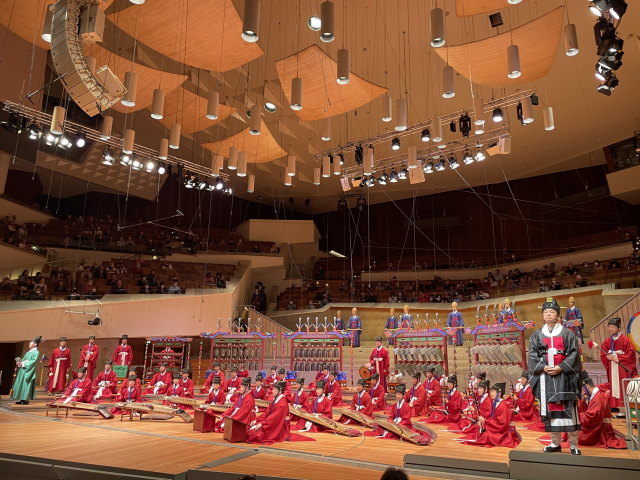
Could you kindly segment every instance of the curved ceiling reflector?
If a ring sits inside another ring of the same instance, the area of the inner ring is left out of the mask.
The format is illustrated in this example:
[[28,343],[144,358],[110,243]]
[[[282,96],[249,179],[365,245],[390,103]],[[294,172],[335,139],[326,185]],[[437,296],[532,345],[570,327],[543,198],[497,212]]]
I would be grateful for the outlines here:
[[264,163],[279,159],[288,154],[280,146],[276,140],[271,134],[263,119],[261,125],[261,135],[251,135],[248,128],[232,136],[218,142],[206,143],[201,146],[224,157],[228,158],[229,154],[229,148],[234,145],[240,150],[247,151],[248,163]]
[[291,103],[291,80],[297,76],[303,80],[303,108],[294,112],[301,120],[310,121],[335,116],[355,109],[386,93],[388,89],[369,82],[351,73],[349,83],[345,85],[338,85],[337,80],[337,63],[317,46],[313,45],[303,50],[276,62],[278,76],[287,100]]
[[112,72],[122,81],[126,72],[133,70],[138,76],[136,103],[134,107],[126,107],[119,102],[111,107],[116,110],[122,112],[127,112],[137,111],[151,106],[152,102],[154,89],[158,88],[162,88],[167,96],[187,79],[188,76],[163,72],[159,70],[138,64],[134,62],[132,67],[131,60],[126,59],[111,52],[102,47],[98,44],[94,44],[90,46],[85,46],[84,55],[96,57],[96,68],[98,69],[104,65],[108,65]]
[[[439,56],[446,61],[458,72],[466,78],[472,77],[474,83],[492,87],[503,87],[521,84],[544,77],[550,72],[555,59],[562,31],[563,7],[559,7],[549,13],[515,29],[493,37],[478,41],[446,48],[435,49]],[[522,75],[515,79],[509,79],[507,75],[507,49],[512,43],[518,45]]]
[[508,0],[456,0],[456,15],[459,17],[466,17],[491,12],[511,6]]
[[171,128],[172,124],[178,122],[181,126],[182,134],[187,134],[203,130],[221,121],[236,111],[236,108],[220,103],[217,120],[210,120],[206,118],[207,108],[207,99],[193,93],[183,87],[179,87],[166,96],[163,119],[161,121],[167,128]]
[[107,18],[132,37],[136,36],[136,27],[138,41],[170,58],[188,65],[209,70],[225,72],[247,63],[262,55],[263,51],[257,44],[244,41],[241,36],[242,30],[242,21],[231,0],[203,0],[187,2],[178,2],[174,0],[156,0],[133,6],[129,5],[117,12],[108,13]]

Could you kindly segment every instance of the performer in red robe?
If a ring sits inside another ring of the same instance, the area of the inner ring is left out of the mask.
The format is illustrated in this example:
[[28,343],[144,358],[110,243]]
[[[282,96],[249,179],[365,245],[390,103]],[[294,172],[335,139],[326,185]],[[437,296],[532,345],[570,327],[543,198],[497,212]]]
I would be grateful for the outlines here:
[[[624,402],[624,392],[622,384],[622,380],[626,378],[632,378],[638,375],[636,367],[636,353],[633,343],[620,331],[622,322],[620,318],[610,318],[608,321],[608,327],[610,335],[603,343],[601,347],[606,353],[600,351],[600,357],[606,370],[609,383],[611,387],[609,402],[610,408],[615,409],[623,408]],[[621,365],[623,365],[631,372],[629,374]]]
[[[267,391],[262,385],[263,376],[259,373],[256,377],[255,386],[251,393],[256,400],[267,400]],[[260,407],[256,405],[255,410],[256,414],[266,411],[266,407]],[[249,377],[244,377],[247,378]]]
[[[353,397],[350,409],[361,413],[366,416],[371,417],[373,416],[373,404],[369,395],[365,390],[366,380],[362,378],[358,380],[356,388],[357,392]],[[357,424],[357,421],[349,417],[342,415],[338,421],[345,424]]]
[[244,362],[240,362],[238,372],[238,377],[242,378],[249,377],[249,371],[245,369],[245,365]]
[[221,404],[225,404],[226,396],[223,388],[221,388],[221,381],[220,377],[214,377],[213,382],[212,388],[210,389],[208,397],[205,403],[217,405]]
[[385,412],[388,408],[386,401],[386,395],[383,386],[379,382],[379,374],[376,373],[371,375],[370,381],[371,385],[368,393],[372,400],[373,408],[373,412]]
[[194,385],[193,381],[189,377],[190,372],[188,368],[184,368],[182,371],[182,377],[180,381],[180,385],[184,390],[185,392],[184,397],[194,398]]
[[69,386],[60,400],[64,403],[67,403],[71,401],[86,403],[92,403],[92,380],[86,376],[87,369],[81,366],[78,370],[78,376],[75,380],[71,382]]
[[[140,402],[142,398],[140,389],[136,387],[136,376],[130,376],[128,380],[128,384],[121,389],[118,395],[115,400],[116,403],[125,402]],[[111,409],[111,414],[118,415],[122,413],[121,409],[115,407]],[[123,382],[123,384],[127,383],[127,382]]]
[[[177,372],[173,373],[173,383],[167,387],[166,395],[171,396],[187,398],[194,398],[192,382],[188,377],[188,372],[187,375],[187,382],[184,381],[184,376]],[[194,410],[194,406],[189,404],[182,404],[177,402],[173,402],[177,408],[190,411]],[[171,402],[165,400],[163,404],[171,405]],[[191,382],[191,388],[189,388],[189,382]]]
[[407,391],[404,397],[405,402],[411,407],[411,416],[418,416],[427,415],[430,413],[426,409],[426,395],[425,390],[420,381],[421,379],[421,372],[414,372],[412,375],[412,386]]
[[70,350],[66,347],[67,339],[66,337],[60,337],[60,346],[53,351],[48,366],[48,372],[49,378],[47,392],[51,395],[57,393],[65,392],[66,379],[67,371],[71,369],[72,362]]
[[310,397],[316,397],[316,385],[319,380],[323,380],[326,386],[329,381],[330,366],[326,364],[323,364],[320,372],[316,376],[315,381],[310,384],[308,388],[312,391],[309,394]]
[[[488,379],[483,379],[478,383],[474,398],[477,402],[477,404],[472,402],[466,411],[469,416],[475,420],[479,420],[479,418],[489,418],[491,413],[491,408],[492,404],[489,392],[490,383]],[[467,421],[467,425],[462,428],[462,431],[468,434],[474,434],[476,435],[480,433],[480,423],[478,422]]]
[[105,364],[105,369],[98,374],[93,384],[93,388],[92,395],[94,401],[104,400],[102,401],[108,400],[115,396],[117,391],[117,377],[115,373],[112,369],[112,361],[107,361]]
[[[305,378],[297,378],[295,388],[297,386],[296,393],[292,393],[290,400],[291,404],[295,409],[299,409],[305,412],[309,412],[309,396],[304,391]],[[291,415],[290,422],[294,429],[304,429],[306,421],[295,415]]]
[[491,387],[490,394],[492,405],[489,417],[480,417],[478,421],[482,424],[484,431],[481,433],[471,433],[457,440],[465,444],[472,445],[489,447],[498,446],[510,448],[516,448],[521,440],[515,430],[511,425],[513,415],[511,409],[500,399],[506,390],[506,383],[498,383]]
[[87,368],[87,377],[93,380],[93,376],[96,365],[97,360],[99,353],[99,347],[95,343],[95,336],[91,335],[89,338],[89,343],[83,347],[80,356],[78,367],[79,368],[83,366]]
[[373,373],[377,373],[381,376],[383,389],[387,393],[387,379],[389,374],[390,362],[388,351],[382,347],[382,337],[380,336],[376,338],[376,347],[370,355],[370,361]]
[[327,396],[331,401],[333,407],[337,407],[343,406],[347,405],[343,402],[340,383],[336,380],[337,376],[337,372],[331,372],[329,376],[329,382],[325,388],[325,392]]
[[162,363],[159,367],[159,371],[154,375],[150,382],[146,387],[143,394],[165,395],[168,387],[171,383],[171,373],[166,371],[166,364]]
[[223,420],[219,426],[219,431],[224,431],[224,418],[229,417],[249,425],[255,418],[255,403],[254,398],[250,393],[251,379],[247,377],[241,380],[241,386],[238,392],[237,398],[233,406],[223,413]]
[[[291,388],[289,383],[285,379],[285,368],[279,368],[277,375],[276,382],[280,381],[281,382],[286,382],[285,393],[286,398],[288,403],[291,395]],[[274,392],[273,385],[275,382],[270,385],[267,398],[270,402],[274,397]]]
[[515,422],[533,422],[523,426],[528,430],[545,432],[545,424],[542,422],[539,410],[535,403],[535,398],[531,390],[529,382],[529,375],[528,371],[523,371],[521,377],[519,385],[520,390],[512,394],[514,402],[514,407],[517,412],[513,418]]
[[287,399],[284,392],[288,382],[284,381],[278,381],[273,384],[274,392],[274,398],[270,406],[256,420],[252,420],[250,426],[247,430],[247,437],[246,442],[254,444],[270,445],[274,443],[288,441],[315,441],[314,439],[295,434],[290,432],[290,424],[287,418],[289,414],[289,408]]
[[226,395],[226,403],[230,402],[235,401],[235,392],[240,388],[241,384],[241,378],[237,376],[237,371],[238,371],[237,367],[231,367],[231,376],[226,382],[224,387]]
[[[323,416],[332,419],[332,410],[331,401],[325,394],[325,385],[324,380],[318,380],[316,383],[316,396],[309,399],[309,407],[308,412],[316,416],[321,417]],[[304,432],[309,432],[313,433],[331,431],[323,426],[317,425],[304,419],[301,419],[298,424],[298,430]]]
[[[617,434],[613,428],[611,422],[611,416],[607,394],[596,387],[586,371],[581,371],[581,378],[584,391],[583,398],[586,398],[587,402],[586,408],[582,408],[579,414],[581,428],[578,438],[578,446],[620,449],[626,449],[626,443],[622,434]],[[540,443],[550,444],[550,435],[539,438]],[[568,447],[568,436],[564,433],[561,446]]]
[[[403,426],[415,432],[413,428],[411,418],[411,408],[404,399],[406,392],[406,385],[402,384],[396,385],[395,393],[397,402],[391,407],[391,411],[388,418],[389,421]],[[396,435],[378,426],[374,431],[368,431],[364,432],[364,436],[374,436],[378,438],[390,440],[396,440],[400,438]]]
[[444,412],[433,410],[427,418],[418,420],[423,423],[429,423],[452,424],[450,428],[452,430],[461,430],[466,424],[461,415],[462,407],[462,396],[458,390],[457,392],[457,379],[456,375],[450,375],[447,379],[448,394],[447,395],[447,402],[445,406],[446,410]]
[[142,392],[142,386],[141,382],[139,378],[137,378],[136,368],[130,366],[128,376],[123,380],[120,386],[120,390],[126,389],[128,386],[128,378],[132,377],[132,375],[135,379],[135,387]]
[[213,370],[206,379],[203,387],[200,393],[209,393],[214,378],[220,378],[221,382],[221,385],[225,385],[225,377],[224,373],[220,369],[220,365],[218,362],[214,362],[213,366]]
[[276,365],[272,365],[270,371],[270,375],[265,379],[264,380],[265,387],[271,388],[271,385],[277,381],[278,380],[277,373],[278,367],[277,369]]
[[116,347],[112,359],[115,365],[125,365],[130,366],[132,365],[133,357],[132,349],[128,344],[128,335],[122,335],[122,343]]
[[[161,357],[165,364],[169,364],[171,366],[175,366],[175,357],[172,355],[162,355]],[[167,346],[159,353],[164,354],[171,354],[176,353],[168,346]]]
[[423,411],[423,415],[429,415],[431,412],[431,407],[436,406],[442,406],[442,395],[440,383],[435,376],[435,366],[431,365],[427,367],[426,380],[423,385],[425,390],[426,398],[425,407]]

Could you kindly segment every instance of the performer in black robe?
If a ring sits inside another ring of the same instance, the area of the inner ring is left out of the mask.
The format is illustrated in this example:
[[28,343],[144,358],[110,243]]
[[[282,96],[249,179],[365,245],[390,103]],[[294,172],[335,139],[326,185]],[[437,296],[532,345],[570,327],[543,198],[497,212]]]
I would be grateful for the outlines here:
[[561,452],[561,432],[568,432],[571,454],[580,455],[578,447],[578,437],[580,426],[577,404],[581,394],[580,375],[582,368],[578,340],[573,332],[562,326],[559,315],[560,307],[554,298],[548,297],[542,307],[544,326],[532,334],[530,340],[528,369],[531,387],[535,397],[539,399],[541,417],[545,424],[545,431],[550,432],[552,443],[544,448],[544,452]]

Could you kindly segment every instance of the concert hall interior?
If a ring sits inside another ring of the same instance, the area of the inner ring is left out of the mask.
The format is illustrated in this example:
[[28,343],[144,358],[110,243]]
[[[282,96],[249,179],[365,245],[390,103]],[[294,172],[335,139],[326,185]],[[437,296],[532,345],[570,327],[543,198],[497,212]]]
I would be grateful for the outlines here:
[[188,480],[284,479],[313,480],[356,477],[366,480],[568,479],[638,479],[640,470],[640,88],[640,4],[624,0],[0,0],[0,480],[142,478]]

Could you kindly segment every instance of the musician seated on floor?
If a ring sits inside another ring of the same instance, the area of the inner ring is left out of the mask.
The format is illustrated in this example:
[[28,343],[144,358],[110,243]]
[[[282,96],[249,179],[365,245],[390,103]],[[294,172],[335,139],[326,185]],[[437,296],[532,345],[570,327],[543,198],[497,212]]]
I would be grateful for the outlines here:
[[222,381],[221,377],[214,377],[212,386],[209,392],[208,397],[205,403],[210,404],[216,405],[220,405],[225,403],[226,397],[224,390],[221,386]]
[[[358,380],[356,387],[357,393],[353,396],[350,410],[359,412],[368,417],[372,417],[373,413],[373,404],[370,395],[365,390],[366,380],[362,378]],[[338,421],[345,424],[358,423],[357,421],[349,417],[342,415]]]
[[[236,400],[235,400],[234,405],[223,413],[223,417],[230,417],[243,423],[248,424],[255,419],[255,402],[254,398],[249,392],[251,385],[251,377],[246,377],[241,380],[241,385],[237,392]],[[224,431],[224,419],[220,426],[220,431]]]
[[450,375],[446,381],[447,389],[448,387],[447,399],[444,411],[439,411],[433,410],[429,416],[425,419],[419,421],[426,423],[437,423],[452,424],[452,430],[459,430],[466,425],[461,416],[462,402],[462,396],[458,390],[457,392],[457,375]]
[[322,364],[321,371],[316,374],[315,382],[310,383],[309,388],[311,391],[308,396],[315,397],[316,395],[316,384],[319,380],[323,380],[326,384],[329,380],[329,374],[330,368],[328,364]]
[[426,379],[423,385],[426,395],[426,403],[424,411],[424,415],[429,415],[431,406],[438,406],[442,405],[442,396],[440,383],[435,376],[435,366],[431,365],[427,366]]
[[123,380],[120,386],[120,391],[117,393],[119,393],[124,390],[129,386],[127,378],[128,380],[132,375],[135,379],[135,382],[134,387],[141,391],[141,382],[139,378],[137,378],[137,374],[136,369],[135,367],[130,367],[129,370],[128,376],[126,377],[127,379]]
[[159,367],[159,371],[154,375],[150,383],[145,387],[144,394],[162,395],[166,394],[167,389],[171,382],[171,374],[166,371],[166,363],[161,363]]
[[479,418],[490,418],[492,406],[492,401],[489,394],[490,380],[484,379],[479,382],[477,388],[477,392],[474,399],[477,404],[471,403],[466,412],[469,417],[477,419],[478,423],[469,423],[469,425],[463,428],[463,432],[478,434],[480,433],[480,425]]
[[526,370],[522,372],[519,383],[516,387],[516,392],[512,392],[512,396],[516,412],[514,416],[514,422],[533,422],[538,424],[540,431],[544,431],[544,423],[542,422],[539,410],[535,403],[535,398],[531,390],[529,382],[529,374]]
[[241,384],[241,378],[237,376],[238,368],[234,366],[231,369],[231,376],[226,382],[225,388],[226,394],[226,402],[235,401],[235,392],[240,388]]
[[417,416],[428,415],[429,411],[425,411],[426,403],[426,399],[425,390],[420,381],[421,379],[421,372],[414,372],[412,375],[412,384],[411,388],[407,390],[404,399],[411,408],[411,416]]
[[220,362],[214,362],[213,366],[213,370],[206,379],[202,389],[201,388],[201,393],[209,393],[213,381],[216,377],[221,379],[221,384],[225,386],[225,377],[224,373],[220,369]]
[[[267,391],[262,385],[263,376],[261,374],[257,374],[255,381],[255,388],[251,392],[255,400],[267,400]],[[265,411],[266,407],[260,407],[256,405],[255,410],[256,413]]]
[[[309,412],[309,396],[304,391],[304,387],[305,379],[301,377],[302,378],[297,378],[294,387],[296,390],[295,395],[293,392],[290,399],[291,403],[291,406],[297,410],[301,410],[305,412]],[[306,421],[295,415],[290,415],[290,422],[294,429],[300,430],[305,428]]]
[[[413,430],[411,418],[411,408],[404,398],[406,391],[406,384],[398,384],[395,389],[396,403],[391,407],[391,411],[388,418],[389,421],[407,428]],[[386,430],[379,426],[372,432],[365,432],[364,436],[375,436],[376,438],[387,439],[399,439],[399,436]]]
[[[283,382],[283,381],[287,383],[284,394],[288,401],[291,394],[291,388],[289,383],[285,379],[285,374],[286,372],[284,368],[280,368],[277,373],[276,382]],[[274,390],[272,384],[269,389],[268,398],[271,401],[274,397]]]
[[[332,420],[332,406],[331,401],[325,394],[325,383],[323,379],[316,382],[316,398],[309,398],[309,413],[310,413],[318,417],[326,417]],[[304,422],[302,431],[312,433],[329,431],[329,429],[323,426],[317,425],[302,418],[298,425],[299,430],[302,423]]]
[[116,395],[117,387],[117,376],[112,369],[112,361],[108,360],[105,364],[105,368],[104,371],[100,372],[94,381],[92,394],[94,401],[111,398],[111,397]]
[[[123,381],[123,387],[116,398],[116,403],[127,402],[125,403],[134,402],[141,402],[141,393],[139,389],[135,387],[137,378],[134,376],[130,376],[127,383]],[[114,407],[110,412],[115,415],[122,413],[122,410]]]
[[92,380],[86,375],[87,367],[80,367],[78,370],[78,377],[69,385],[61,399],[62,403],[68,403],[69,401],[73,401],[87,403],[92,403]]
[[371,398],[374,412],[384,412],[387,410],[388,406],[386,402],[386,396],[383,385],[379,381],[380,376],[377,372],[371,375],[370,382],[369,395]]
[[333,407],[338,407],[346,405],[343,403],[340,383],[336,380],[338,373],[334,371],[329,374],[329,381],[326,385],[325,389],[325,393],[330,400]]

